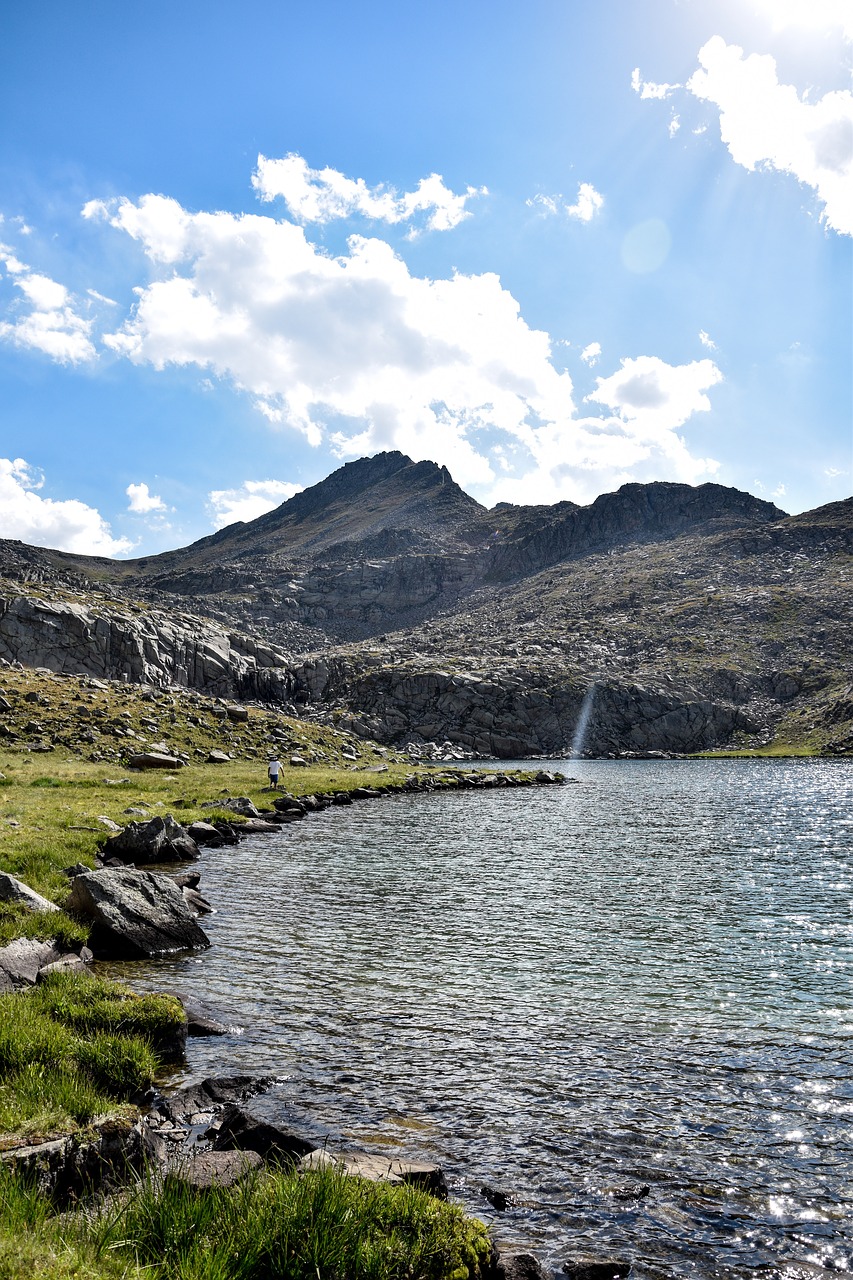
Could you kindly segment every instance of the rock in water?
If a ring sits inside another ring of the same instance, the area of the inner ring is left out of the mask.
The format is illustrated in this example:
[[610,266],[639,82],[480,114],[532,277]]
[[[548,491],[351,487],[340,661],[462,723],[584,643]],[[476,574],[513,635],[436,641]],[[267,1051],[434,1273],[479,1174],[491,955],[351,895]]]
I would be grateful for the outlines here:
[[123,868],[90,872],[74,878],[69,903],[71,910],[94,921],[90,942],[95,955],[100,958],[142,958],[181,950],[205,948],[210,945],[209,939],[197,923],[178,886],[166,876],[151,872]]
[[145,823],[131,822],[117,835],[106,841],[103,851],[104,858],[117,858],[124,862],[140,864],[189,860],[199,857],[199,845],[171,815],[158,816]]

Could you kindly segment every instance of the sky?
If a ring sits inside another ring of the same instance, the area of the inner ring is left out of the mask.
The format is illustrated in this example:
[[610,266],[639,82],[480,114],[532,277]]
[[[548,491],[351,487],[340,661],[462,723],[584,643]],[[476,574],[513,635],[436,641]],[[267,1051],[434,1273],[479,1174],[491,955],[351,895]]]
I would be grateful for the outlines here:
[[733,484],[797,513],[850,495],[853,470],[853,91],[853,9],[848,0],[320,0],[145,0],[32,0],[4,5],[0,66],[0,536],[86,554],[133,558],[184,545],[235,520],[255,518],[351,459],[393,448],[441,464],[482,503],[589,502],[629,481]]

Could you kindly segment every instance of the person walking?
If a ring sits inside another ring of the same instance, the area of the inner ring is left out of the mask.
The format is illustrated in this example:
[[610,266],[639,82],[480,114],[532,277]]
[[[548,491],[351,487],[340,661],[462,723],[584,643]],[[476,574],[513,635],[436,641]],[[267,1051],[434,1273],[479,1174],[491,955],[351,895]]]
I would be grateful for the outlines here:
[[268,774],[270,785],[273,789],[277,789],[280,774],[282,766],[280,762],[277,758],[273,758],[268,765]]

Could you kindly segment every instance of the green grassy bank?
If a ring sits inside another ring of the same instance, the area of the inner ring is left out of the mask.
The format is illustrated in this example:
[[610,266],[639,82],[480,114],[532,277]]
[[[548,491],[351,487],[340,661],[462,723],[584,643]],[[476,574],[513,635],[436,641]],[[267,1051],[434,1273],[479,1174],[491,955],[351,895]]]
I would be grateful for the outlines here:
[[25,1274],[37,1280],[243,1280],[473,1280],[487,1272],[490,1249],[484,1224],[466,1217],[457,1206],[441,1202],[414,1188],[371,1183],[328,1168],[304,1174],[261,1173],[232,1189],[193,1190],[175,1179],[144,1179],[94,1212],[56,1216],[42,1197],[13,1176],[0,1171],[0,1280],[17,1280]]

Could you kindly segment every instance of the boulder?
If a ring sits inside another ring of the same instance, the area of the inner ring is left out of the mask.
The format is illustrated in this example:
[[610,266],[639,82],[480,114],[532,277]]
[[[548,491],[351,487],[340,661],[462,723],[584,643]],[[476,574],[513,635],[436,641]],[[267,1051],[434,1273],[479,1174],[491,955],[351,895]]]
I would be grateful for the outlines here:
[[72,911],[93,921],[90,942],[97,958],[141,958],[183,950],[204,948],[210,945],[209,939],[197,923],[178,886],[167,876],[151,872],[124,868],[90,872],[76,876],[72,884],[69,905]]
[[34,985],[41,969],[63,959],[63,954],[53,941],[43,941],[21,938],[8,944],[0,949],[0,993],[11,991]]
[[188,860],[199,857],[199,845],[171,815],[158,816],[145,823],[131,822],[117,835],[107,840],[102,850],[103,858],[117,858],[126,863],[145,864]]
[[200,846],[220,847],[226,842],[218,829],[211,824],[201,821],[195,821],[187,829],[189,836]]
[[315,1149],[299,1161],[299,1169],[317,1169],[333,1166],[352,1176],[358,1176],[374,1182],[403,1183],[415,1186],[441,1200],[448,1199],[448,1186],[440,1166],[428,1163],[415,1162],[364,1152],[352,1152],[333,1154],[326,1149]]
[[192,1037],[227,1035],[231,1029],[220,1017],[218,1010],[214,1009],[205,1002],[196,998],[182,995],[177,996],[184,1008],[187,1018],[187,1027],[188,1035]]
[[230,763],[230,756],[224,751],[220,749],[214,748],[209,753],[207,757],[207,763],[211,764]]
[[0,901],[10,902],[23,907],[32,912],[54,912],[60,910],[57,906],[14,877],[4,872],[0,872]]
[[154,768],[175,769],[184,767],[184,762],[177,757],[160,752],[146,752],[133,755],[127,761],[128,767],[138,769],[150,769]]
[[227,797],[221,800],[205,802],[200,806],[205,809],[211,808],[226,809],[245,817],[261,818],[260,812],[251,800],[247,797]]
[[263,1160],[255,1151],[204,1151],[178,1161],[168,1169],[166,1177],[198,1190],[205,1190],[213,1187],[224,1188],[233,1186],[263,1166]]
[[214,1151],[238,1149],[256,1151],[264,1160],[274,1163],[293,1164],[316,1148],[316,1141],[286,1128],[282,1125],[257,1117],[235,1105],[227,1108],[223,1114],[213,1146]]
[[494,1280],[545,1280],[546,1273],[538,1260],[534,1255],[526,1253],[511,1254],[498,1252],[492,1273]]
[[199,1083],[179,1088],[162,1101],[161,1109],[175,1123],[196,1123],[194,1117],[204,1116],[255,1096],[268,1090],[273,1083],[273,1078],[244,1075],[208,1077]]

